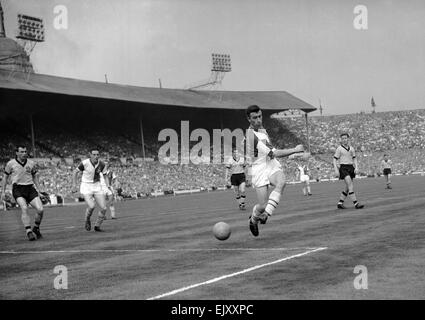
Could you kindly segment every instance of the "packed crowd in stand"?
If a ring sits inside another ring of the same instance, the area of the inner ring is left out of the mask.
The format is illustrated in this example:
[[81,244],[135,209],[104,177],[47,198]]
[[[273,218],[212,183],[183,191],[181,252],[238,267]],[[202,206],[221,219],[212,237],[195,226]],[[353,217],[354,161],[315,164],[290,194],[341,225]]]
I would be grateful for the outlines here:
[[[414,148],[421,149],[425,149],[425,142],[423,138],[425,134],[425,109],[415,110],[367,114],[363,113],[355,114],[332,116],[314,116],[309,118],[310,138],[311,149],[312,153],[321,153],[325,154],[334,151],[338,144],[339,138],[336,132],[348,132],[351,137],[351,142],[358,151],[377,152],[390,152],[391,150],[410,149]],[[291,132],[297,132],[299,137],[307,141],[305,121],[303,118],[293,118],[281,121]]]
[[[315,158],[323,160],[319,163],[323,176],[331,177],[333,172],[332,157],[339,140],[338,132],[348,132],[351,137],[350,142],[355,148],[359,158],[360,170],[363,175],[374,176],[381,172],[380,164],[384,154],[389,153],[393,163],[393,172],[404,174],[425,170],[425,139],[425,109],[374,113],[364,113],[332,116],[317,116],[309,117],[309,126],[311,151]],[[307,142],[306,127],[304,118],[281,119],[282,124],[291,132],[297,132],[299,137],[302,141]]]
[[[146,137],[146,145],[145,154],[151,161],[121,163],[121,159],[133,159],[141,157],[141,146],[137,139],[127,135],[109,135],[105,133],[98,133],[87,139],[83,135],[59,133],[54,135],[38,132],[36,146],[39,158],[56,159],[60,160],[40,164],[41,183],[48,194],[60,195],[65,198],[75,198],[71,191],[72,172],[79,160],[87,155],[91,147],[99,148],[104,159],[108,159],[118,177],[118,188],[123,198],[136,198],[149,196],[157,192],[173,193],[172,191],[194,189],[209,190],[225,186],[225,166],[221,164],[198,165],[162,164],[157,161],[156,156],[160,144],[152,137]],[[351,143],[355,148],[358,156],[361,175],[375,176],[381,173],[380,165],[384,152],[389,154],[393,164],[393,173],[406,174],[425,170],[425,110],[414,110],[412,111],[386,112],[370,114],[356,114],[333,116],[314,116],[309,118],[311,152],[313,156],[308,162],[311,179],[318,180],[334,178],[332,159],[335,149],[339,143],[339,132],[348,132],[352,138]],[[268,119],[265,125],[269,132],[272,141],[279,147],[289,148],[299,143],[307,144],[305,118],[285,119]],[[31,151],[30,137],[10,133],[0,142],[1,161],[2,165],[14,155],[14,145],[22,143],[27,145]],[[287,177],[288,181],[297,181],[296,173],[297,161],[285,159],[281,161]],[[63,158],[73,158],[73,163],[65,162]]]

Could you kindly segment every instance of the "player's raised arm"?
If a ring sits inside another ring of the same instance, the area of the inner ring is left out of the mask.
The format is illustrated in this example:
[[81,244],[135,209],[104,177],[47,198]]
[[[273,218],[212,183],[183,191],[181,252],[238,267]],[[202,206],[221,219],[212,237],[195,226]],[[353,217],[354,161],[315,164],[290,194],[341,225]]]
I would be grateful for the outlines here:
[[298,145],[294,148],[286,149],[276,149],[274,148],[270,150],[272,156],[280,158],[281,157],[285,157],[289,156],[293,154],[300,153],[304,152],[304,146],[302,145]]
[[249,130],[247,134],[247,146],[248,154],[252,154],[250,152],[256,153],[257,149],[259,153],[266,154],[271,158],[275,158],[286,157],[298,153],[304,152],[304,149],[303,145],[298,145],[294,148],[286,149],[279,149],[275,148],[267,141],[261,140],[255,135],[253,130]]

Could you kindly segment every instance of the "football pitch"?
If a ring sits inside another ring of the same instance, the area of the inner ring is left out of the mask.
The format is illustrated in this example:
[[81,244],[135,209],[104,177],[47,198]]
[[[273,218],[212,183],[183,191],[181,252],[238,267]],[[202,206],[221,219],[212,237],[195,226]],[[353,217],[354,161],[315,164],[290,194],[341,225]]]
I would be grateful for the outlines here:
[[[260,225],[260,235],[256,238],[251,235],[248,226],[248,217],[257,197],[251,188],[247,192],[248,211],[239,211],[232,190],[120,202],[115,205],[119,219],[104,221],[102,233],[88,232],[84,229],[84,205],[46,208],[41,230],[45,238],[31,242],[27,241],[20,219],[20,210],[0,212],[0,299],[144,299],[248,300],[320,299],[425,299],[425,176],[393,176],[393,190],[386,190],[383,179],[359,179],[355,181],[355,190],[359,200],[366,205],[364,209],[356,210],[347,198],[345,211],[336,209],[336,203],[343,188],[343,182],[328,182],[312,185],[313,196],[303,197],[300,185],[288,185],[279,206],[266,225]],[[214,238],[211,228],[221,220],[231,225],[232,233],[228,240],[220,241]]]

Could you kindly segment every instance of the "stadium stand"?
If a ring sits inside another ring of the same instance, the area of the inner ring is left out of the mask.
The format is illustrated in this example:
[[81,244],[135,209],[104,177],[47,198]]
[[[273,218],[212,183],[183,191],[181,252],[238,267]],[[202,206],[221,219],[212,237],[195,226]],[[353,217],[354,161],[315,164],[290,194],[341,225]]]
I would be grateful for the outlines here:
[[[153,131],[147,132],[145,139],[147,154],[153,161],[135,161],[141,157],[140,144],[135,137],[138,133],[129,131],[125,133],[110,126],[108,131],[96,130],[95,134],[90,135],[74,123],[67,127],[61,126],[60,132],[49,125],[49,118],[45,122],[38,120],[37,141],[38,158],[44,158],[40,163],[41,180],[48,194],[60,195],[66,198],[72,198],[71,187],[72,171],[79,160],[87,155],[90,148],[96,147],[101,150],[103,158],[108,158],[118,176],[122,198],[135,198],[146,197],[156,193],[173,193],[173,191],[190,189],[211,190],[225,186],[223,165],[214,164],[208,165],[166,165],[159,163],[155,157],[161,144],[154,135]],[[318,181],[333,178],[332,156],[339,140],[339,132],[348,131],[352,137],[352,143],[358,154],[362,176],[378,176],[381,172],[380,164],[384,153],[389,153],[393,163],[393,172],[398,175],[424,171],[425,167],[425,110],[405,111],[333,116],[316,116],[310,118],[310,140],[313,157],[309,162],[311,178]],[[292,147],[299,143],[306,143],[305,119],[300,118],[279,120],[267,118],[265,125],[269,130],[272,140],[280,147]],[[2,134],[6,137],[0,143],[2,158],[2,166],[13,154],[13,146],[22,143],[30,146],[30,134],[14,131],[10,125]],[[296,166],[295,161],[281,160],[289,182],[296,180],[295,172]],[[72,162],[65,162],[65,158],[71,158]]]
[[[360,168],[363,175],[376,176],[381,173],[380,164],[384,153],[389,153],[393,163],[393,173],[405,174],[425,170],[425,142],[423,138],[425,134],[425,109],[403,111],[383,112],[368,114],[363,113],[332,116],[315,116],[309,118],[311,152],[314,154],[320,168],[321,176],[328,178],[333,176],[332,157],[336,147],[339,143],[339,133],[348,132],[351,137],[351,143],[355,148],[359,158]],[[280,120],[287,130],[295,133],[305,144],[307,140],[304,119],[294,118]]]

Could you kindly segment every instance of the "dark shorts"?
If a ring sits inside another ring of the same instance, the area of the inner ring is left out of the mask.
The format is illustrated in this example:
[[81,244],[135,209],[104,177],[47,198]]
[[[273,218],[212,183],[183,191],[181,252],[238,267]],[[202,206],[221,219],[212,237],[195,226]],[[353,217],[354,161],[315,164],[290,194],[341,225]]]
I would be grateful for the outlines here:
[[339,178],[340,180],[344,180],[346,176],[350,176],[352,180],[353,179],[355,178],[355,170],[353,165],[351,165],[341,164],[341,165],[339,169],[340,176]]
[[13,184],[12,190],[12,194],[16,201],[19,197],[20,197],[24,198],[27,202],[28,203],[29,203],[35,198],[39,196],[39,195],[36,189],[35,189],[33,185],[21,185]]
[[244,182],[246,182],[245,173],[240,173],[238,174],[232,174],[231,177],[231,185],[236,186],[238,186]]
[[383,171],[383,175],[387,175],[391,174],[391,169],[389,168],[385,168]]

